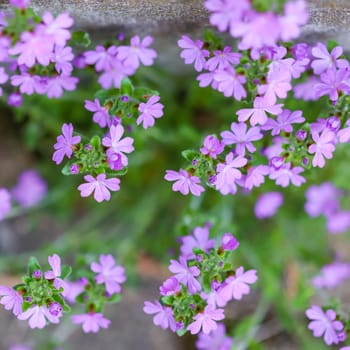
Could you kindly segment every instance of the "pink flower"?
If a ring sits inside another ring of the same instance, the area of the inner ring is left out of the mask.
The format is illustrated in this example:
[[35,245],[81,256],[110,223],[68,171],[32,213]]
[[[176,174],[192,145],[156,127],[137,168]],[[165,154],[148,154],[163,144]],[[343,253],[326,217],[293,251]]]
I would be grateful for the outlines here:
[[125,63],[117,59],[114,59],[111,63],[112,66],[110,70],[106,71],[99,77],[98,82],[104,89],[107,89],[111,87],[120,88],[122,79],[135,73],[135,69],[133,67],[125,65]]
[[334,142],[335,138],[335,134],[327,129],[324,129],[321,134],[316,133],[312,133],[312,137],[315,143],[309,146],[308,152],[315,155],[312,161],[312,166],[323,168],[325,165],[325,160],[324,158],[328,159],[332,158],[332,154],[335,149]]
[[31,0],[10,0],[10,4],[11,6],[19,8],[23,10],[24,9],[29,5],[30,1]]
[[282,113],[283,104],[270,104],[268,100],[264,97],[257,96],[254,101],[254,108],[247,108],[238,110],[236,113],[240,122],[244,122],[250,118],[250,122],[253,126],[257,124],[264,125],[268,118],[266,113],[269,113],[275,115]]
[[37,328],[41,329],[45,327],[47,323],[46,319],[52,323],[56,324],[59,323],[59,317],[63,316],[60,314],[56,316],[52,315],[49,310],[45,305],[41,306],[35,305],[36,306],[31,306],[28,310],[18,315],[18,319],[21,320],[25,320],[29,319],[29,324],[30,328]]
[[204,140],[203,147],[199,149],[201,153],[210,157],[214,159],[216,159],[218,155],[222,153],[224,149],[224,144],[219,141],[215,135],[208,135]]
[[141,40],[139,36],[135,35],[137,36],[132,37],[130,41],[130,46],[119,46],[118,51],[117,58],[123,62],[127,66],[129,66],[136,70],[139,67],[141,63],[146,66],[150,66],[153,64],[154,60],[157,56],[157,54],[155,50],[148,48],[152,43],[154,39],[150,36],[147,36]]
[[51,266],[52,270],[48,271],[45,272],[45,279],[50,280],[54,280],[54,285],[56,289],[58,289],[64,285],[63,279],[59,278],[61,275],[61,261],[60,257],[56,254],[53,255],[48,257],[48,261],[50,266]]
[[230,194],[228,193],[235,194],[237,191],[237,187],[235,182],[241,178],[242,174],[237,168],[244,167],[247,163],[247,159],[240,156],[233,159],[233,153],[229,153],[225,159],[225,163],[221,163],[217,165],[217,170],[216,168],[217,174],[216,179],[214,184],[217,190],[221,193],[225,195]]
[[280,17],[279,20],[281,28],[281,39],[284,41],[289,41],[296,38],[300,35],[300,27],[306,24],[309,16],[306,6],[306,2],[303,0],[299,0],[295,1],[289,1],[285,3],[284,16]]
[[256,282],[258,278],[256,275],[257,270],[249,270],[245,272],[242,266],[236,270],[235,276],[231,276],[226,279],[223,284],[219,291],[220,296],[223,297],[227,302],[233,299],[237,300],[241,300],[243,295],[246,295],[250,293],[250,289],[249,284],[252,284]]
[[317,288],[333,288],[338,286],[342,284],[344,280],[349,279],[350,277],[350,264],[336,261],[332,263],[325,265],[321,270],[321,275],[315,276],[312,280],[312,284]]
[[234,144],[236,145],[236,153],[240,156],[245,156],[246,149],[253,154],[256,150],[251,141],[256,141],[262,139],[263,135],[260,132],[260,127],[253,127],[247,130],[247,124],[243,123],[234,123],[234,121],[231,125],[231,131],[225,131],[221,133],[222,141],[225,145],[229,145]]
[[151,127],[155,124],[155,119],[163,116],[163,108],[164,108],[163,104],[157,102],[160,100],[160,97],[155,95],[150,97],[148,101],[145,103],[140,103],[138,110],[141,113],[136,122],[137,124],[138,125],[142,123],[144,129]]
[[19,91],[23,94],[31,95],[35,92],[39,94],[45,93],[46,87],[44,89],[43,87],[39,76],[29,74],[25,73],[20,74],[22,75],[13,75],[11,78],[11,85],[15,86],[19,86]]
[[192,235],[184,236],[182,239],[182,244],[180,248],[182,256],[187,259],[191,259],[195,258],[195,254],[193,252],[193,248],[198,248],[208,253],[210,249],[214,247],[215,243],[215,239],[209,239],[209,231],[208,227],[196,227],[194,230]]
[[211,305],[207,305],[203,312],[199,313],[195,316],[193,318],[195,321],[188,325],[187,330],[191,332],[191,334],[198,334],[202,328],[203,334],[208,334],[212,331],[217,329],[217,323],[214,321],[219,321],[225,318],[223,309],[216,309]]
[[97,284],[105,284],[107,293],[111,295],[117,293],[121,293],[121,288],[120,284],[124,283],[126,280],[125,273],[125,269],[121,266],[115,265],[115,260],[112,255],[105,255],[101,254],[99,258],[100,264],[95,262],[91,263],[91,270],[97,274],[95,277]]
[[167,296],[174,295],[181,291],[182,287],[176,277],[171,277],[169,278],[163,282],[162,286],[160,286],[159,291],[160,289],[160,294],[163,296]]
[[47,82],[46,93],[49,98],[60,98],[63,94],[64,90],[70,91],[74,91],[78,82],[78,78],[67,75],[65,75],[61,74],[54,77],[49,78]]
[[153,321],[154,325],[159,326],[163,329],[165,330],[165,329],[169,328],[174,332],[175,332],[177,328],[176,321],[175,321],[172,309],[169,307],[165,307],[160,304],[159,301],[155,301],[155,303],[154,304],[148,301],[145,301],[144,304],[143,311],[147,314],[155,314]]
[[14,315],[17,316],[22,312],[22,307],[23,301],[22,297],[17,291],[12,288],[4,286],[0,286],[0,304],[4,305],[4,306],[6,310],[12,310]]
[[44,24],[45,29],[45,33],[53,38],[54,43],[59,46],[65,46],[67,41],[71,38],[71,34],[69,28],[73,26],[74,21],[73,20],[68,13],[60,13],[55,19],[50,12],[45,12],[42,17],[42,20]]
[[69,157],[70,159],[73,153],[73,146],[81,142],[81,137],[79,136],[73,136],[73,126],[70,122],[69,124],[64,123],[62,127],[62,135],[57,136],[57,141],[55,145],[54,144],[54,149],[56,150],[53,155],[52,159],[56,164],[60,164],[65,156]]
[[225,97],[229,97],[233,96],[237,100],[239,101],[247,96],[247,93],[243,85],[246,81],[246,79],[242,74],[237,74],[233,68],[229,67],[224,70],[217,70],[214,75],[214,78],[218,85],[217,89],[224,94]]
[[337,234],[345,232],[350,229],[350,212],[348,211],[338,211],[327,217],[327,227],[328,231],[332,234]]
[[337,135],[340,143],[345,143],[349,142],[350,138],[350,120],[347,120],[346,123],[347,127],[342,129],[338,131]]
[[107,109],[100,105],[99,101],[96,97],[94,101],[85,100],[85,109],[89,111],[94,113],[93,116],[93,121],[97,124],[102,128],[105,128],[106,126],[110,126],[111,120],[110,121],[110,116]]
[[83,197],[89,197],[94,191],[94,198],[97,202],[101,202],[105,200],[108,201],[110,200],[110,191],[118,191],[120,188],[120,181],[118,178],[114,178],[106,179],[106,174],[98,174],[95,180],[94,176],[88,175],[84,176],[84,179],[88,182],[83,184],[79,185],[78,189],[81,193],[79,194]]
[[70,62],[74,59],[74,55],[71,47],[67,47],[57,46],[56,44],[52,59],[53,62],[55,62],[55,68],[58,73],[62,73],[64,75],[70,75],[73,69],[73,67],[71,63]]
[[249,190],[250,190],[254,187],[258,187],[265,182],[265,176],[269,174],[270,170],[268,166],[266,165],[259,165],[254,167],[250,167],[247,174],[245,178],[244,185],[243,187],[248,189]]
[[176,181],[172,186],[172,191],[178,191],[184,195],[187,195],[190,191],[194,196],[199,196],[205,190],[200,184],[200,179],[196,176],[191,176],[188,172],[181,168],[178,172],[171,170],[167,170],[164,179],[168,181]]
[[282,186],[282,187],[286,187],[288,186],[290,182],[295,186],[299,186],[306,181],[305,178],[300,175],[298,175],[304,171],[305,170],[301,167],[292,167],[291,163],[287,163],[277,170],[272,171],[269,176],[271,180],[276,180],[276,184]]
[[71,319],[74,324],[82,324],[82,326],[84,333],[96,333],[101,329],[99,328],[104,328],[104,329],[108,328],[111,322],[111,321],[105,318],[102,313],[96,313],[90,312],[90,313],[71,316]]
[[128,157],[123,153],[130,153],[134,151],[133,142],[134,141],[131,137],[127,137],[121,140],[124,130],[123,125],[119,124],[117,125],[112,125],[110,128],[110,135],[102,139],[102,144],[110,149],[107,150],[107,156],[113,153],[120,154],[123,166],[128,166]]
[[197,72],[199,72],[206,68],[206,62],[205,58],[211,56],[208,50],[203,49],[203,42],[200,40],[193,41],[192,39],[185,35],[183,35],[179,41],[178,39],[178,46],[183,49],[179,57],[184,58],[185,64],[190,64],[194,63],[194,67]]
[[194,278],[200,275],[200,270],[195,266],[188,267],[186,259],[181,255],[179,259],[180,262],[172,259],[169,268],[170,271],[176,275],[174,276],[179,282],[184,284],[188,289],[191,294],[193,294],[201,290],[201,284]]
[[324,342],[328,345],[335,344],[339,344],[339,332],[343,330],[344,326],[341,322],[336,320],[336,313],[332,309],[328,309],[325,313],[319,306],[313,305],[308,309],[306,311],[306,315],[311,321],[308,326],[309,329],[313,331],[313,337],[320,337],[323,335]]

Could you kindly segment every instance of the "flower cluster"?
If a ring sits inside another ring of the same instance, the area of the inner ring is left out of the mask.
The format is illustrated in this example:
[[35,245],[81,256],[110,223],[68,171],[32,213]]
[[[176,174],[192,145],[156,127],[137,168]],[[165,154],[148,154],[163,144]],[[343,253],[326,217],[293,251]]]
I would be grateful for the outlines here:
[[30,328],[44,328],[48,322],[56,324],[59,323],[63,313],[71,310],[63,298],[63,294],[65,287],[65,283],[64,279],[70,274],[71,270],[69,266],[61,265],[61,258],[56,254],[48,257],[48,261],[51,269],[46,271],[42,270],[38,262],[34,257],[30,258],[28,266],[28,275],[22,278],[24,282],[13,287],[0,286],[0,304],[4,305],[5,309],[12,310],[13,314],[20,320],[28,320]]
[[[303,175],[304,170],[317,167],[324,168],[327,159],[332,158],[337,144],[350,142],[350,125],[347,108],[350,90],[349,62],[344,58],[342,47],[333,45],[328,48],[323,44],[310,45],[305,43],[291,44],[276,43],[277,38],[288,39],[269,23],[268,29],[277,36],[269,41],[269,35],[262,29],[252,36],[247,31],[246,35],[254,41],[248,43],[244,35],[236,53],[230,45],[224,46],[221,39],[207,34],[204,41],[198,40],[194,41],[187,36],[183,36],[177,43],[182,49],[181,56],[187,65],[194,63],[195,71],[202,72],[197,79],[201,87],[208,86],[235,100],[245,100],[254,106],[236,109],[237,120],[232,121],[229,130],[222,131],[219,137],[213,134],[206,136],[200,151],[184,151],[184,156],[191,164],[177,172],[168,169],[165,180],[174,181],[173,190],[186,194],[191,193],[198,197],[204,190],[203,184],[214,188],[224,195],[236,193],[239,186],[246,192],[262,185],[268,177],[278,186],[286,187],[290,185],[301,186],[306,180]],[[245,15],[251,11],[251,1],[212,1],[208,0],[206,4],[212,12],[211,23],[217,25],[222,24],[221,30],[236,28],[236,20],[241,21],[240,13]],[[327,95],[328,105],[321,117],[313,116],[305,116],[302,110],[291,110],[284,107],[289,94],[306,100],[317,99]],[[263,18],[274,18],[273,23],[284,23],[296,28],[307,18],[304,1],[287,2],[285,9],[290,15],[289,19],[276,18],[272,13],[259,13],[252,15],[259,22],[264,23]],[[256,42],[260,35],[268,41]],[[250,29],[249,21],[245,25]]]
[[14,8],[11,13],[1,12],[1,19],[0,62],[7,67],[7,72],[3,66],[0,70],[0,85],[9,82],[14,91],[8,96],[8,104],[17,107],[22,104],[22,94],[30,95],[34,93],[46,96],[50,98],[60,98],[65,90],[70,91],[75,90],[79,79],[72,76],[74,55],[72,49],[68,44],[72,36],[70,30],[73,25],[73,20],[68,13],[62,13],[55,18],[50,12],[44,12],[42,16],[38,16],[29,6],[29,1],[10,1]]
[[100,328],[108,328],[111,322],[109,319],[105,318],[102,312],[106,303],[114,303],[120,301],[121,286],[126,280],[125,271],[124,267],[117,265],[112,255],[105,255],[101,254],[98,262],[92,262],[90,266],[91,270],[86,277],[81,278],[74,282],[67,282],[67,288],[64,294],[65,299],[72,304],[77,302],[85,304],[86,308],[86,313],[78,314],[71,316],[71,319],[74,324],[81,324],[84,333],[94,333],[98,332]]
[[15,186],[12,189],[0,188],[0,221],[7,215],[11,212],[12,208],[12,201],[16,202],[20,207],[24,208],[28,208],[32,207],[36,205],[46,196],[47,192],[47,184],[45,180],[41,177],[37,171],[31,169],[23,172],[20,175]]
[[340,201],[343,196],[344,198],[344,193],[329,182],[326,182],[319,185],[320,186],[314,185],[310,186],[306,192],[306,199],[305,210],[309,216],[314,217],[322,215],[327,219],[327,228],[330,233],[335,234],[346,232],[350,227],[350,212],[340,209]]
[[[178,260],[172,260],[169,269],[173,274],[160,286],[160,299],[153,302],[146,301],[144,305],[144,313],[155,315],[153,320],[154,324],[164,329],[170,328],[174,333],[183,334],[188,331],[192,334],[204,334],[214,338],[217,331],[225,344],[231,343],[222,336],[223,330],[218,321],[222,321],[225,317],[223,308],[230,300],[241,300],[243,296],[250,293],[250,285],[257,281],[256,270],[244,271],[243,265],[234,270],[230,258],[231,254],[240,244],[231,233],[226,233],[222,236],[219,246],[215,247],[216,243],[214,239],[209,239],[209,227],[196,227],[191,235],[182,238],[181,255]],[[198,343],[202,343],[205,337],[201,335]],[[202,349],[207,349],[203,344]]]

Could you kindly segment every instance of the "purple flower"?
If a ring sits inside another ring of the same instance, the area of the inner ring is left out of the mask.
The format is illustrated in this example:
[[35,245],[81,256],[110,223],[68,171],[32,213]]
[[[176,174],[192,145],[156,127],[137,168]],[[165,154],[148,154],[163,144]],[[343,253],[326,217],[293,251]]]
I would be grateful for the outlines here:
[[23,10],[29,5],[30,1],[31,0],[10,0],[10,5],[14,7],[16,7]]
[[232,48],[230,46],[226,46],[222,51],[218,50],[214,51],[214,57],[210,58],[207,62],[207,68],[209,71],[222,70],[231,66],[231,65],[235,65],[239,63],[242,55],[239,53],[232,52]]
[[243,187],[248,189],[249,190],[250,190],[254,187],[258,187],[265,182],[265,176],[269,174],[270,170],[268,166],[264,165],[259,165],[255,167],[250,167],[247,174],[245,178],[244,185]]
[[160,294],[163,296],[168,296],[173,295],[181,291],[181,285],[180,285],[178,280],[174,277],[171,277],[169,278],[163,282],[162,286],[160,286]]
[[198,248],[208,253],[210,249],[214,247],[215,243],[215,239],[209,239],[209,231],[208,227],[196,227],[193,231],[193,235],[185,236],[182,238],[181,253],[182,256],[189,260],[195,258],[195,254],[193,252],[193,248]]
[[333,67],[327,70],[320,75],[321,82],[315,85],[315,89],[316,97],[320,97],[328,94],[331,101],[337,101],[339,96],[339,92],[342,92],[346,94],[350,94],[349,77],[349,69],[337,69]]
[[160,100],[160,97],[155,95],[150,97],[148,101],[145,103],[140,103],[138,110],[141,113],[136,122],[137,124],[138,125],[142,123],[144,129],[146,129],[153,126],[155,122],[155,118],[159,118],[163,116],[163,110],[164,106],[160,103],[157,102]]
[[262,127],[263,130],[272,130],[271,133],[272,136],[275,136],[279,134],[283,131],[289,133],[293,131],[292,123],[293,124],[298,123],[302,123],[306,120],[305,119],[302,115],[302,111],[297,111],[291,112],[291,111],[287,109],[282,112],[282,113],[278,115],[277,120],[274,120],[270,118],[268,120]]
[[84,333],[96,333],[101,329],[99,328],[104,328],[104,329],[108,328],[111,322],[111,321],[105,318],[102,313],[96,313],[90,312],[86,314],[75,315],[71,316],[71,319],[74,324],[82,324],[82,326]]
[[116,59],[117,51],[118,53],[118,49],[117,47],[113,45],[106,49],[102,46],[98,45],[95,50],[85,52],[84,55],[85,59],[85,63],[90,65],[93,64],[95,65],[95,69],[97,72],[104,71],[108,72],[109,71],[113,68],[113,63]]
[[20,74],[22,75],[13,75],[11,78],[11,85],[18,87],[19,85],[19,89],[20,93],[24,94],[31,95],[35,92],[39,94],[43,94],[46,90],[46,86],[44,89],[39,76],[29,74],[25,73]]
[[37,171],[33,170],[27,170],[22,173],[19,177],[18,181],[14,188],[12,189],[11,193],[15,201],[16,201],[23,207],[28,208],[36,205],[46,196],[47,192],[47,184]]
[[51,315],[58,317],[61,317],[62,315],[62,309],[63,311],[62,305],[57,302],[52,302],[51,304],[50,302],[49,308],[48,308]]
[[52,61],[55,62],[55,68],[58,73],[61,73],[65,75],[70,75],[73,69],[73,67],[71,63],[70,62],[74,59],[74,55],[71,47],[68,47],[56,46],[53,54]]
[[17,345],[13,345],[7,350],[33,350],[33,348],[27,345],[21,344],[15,344]]
[[164,179],[168,181],[176,181],[172,186],[172,191],[178,191],[184,195],[187,195],[190,191],[194,196],[199,196],[205,190],[200,184],[200,180],[197,176],[193,176],[183,169],[181,169],[177,172],[172,170],[167,170]]
[[101,106],[99,101],[96,97],[94,101],[85,100],[85,106],[84,104],[85,109],[89,111],[94,113],[93,116],[93,121],[97,124],[102,128],[104,128],[107,126],[109,127],[111,123],[110,118],[108,111],[105,107]]
[[22,297],[17,291],[12,288],[4,286],[0,286],[0,304],[4,305],[4,306],[6,310],[12,310],[13,314],[17,317],[22,311],[22,307],[23,301]]
[[54,77],[51,77],[47,82],[46,93],[49,98],[60,98],[63,94],[64,90],[70,91],[74,91],[78,82],[78,78],[67,75],[62,74]]
[[177,330],[176,321],[175,321],[172,309],[169,307],[165,307],[160,304],[159,301],[155,301],[155,303],[154,304],[148,301],[145,301],[144,304],[143,311],[147,314],[155,314],[153,321],[154,325],[159,326],[164,330],[168,328],[169,328],[174,332]]
[[282,113],[283,104],[270,104],[268,100],[264,97],[257,96],[254,101],[254,108],[247,108],[238,110],[236,113],[240,122],[244,122],[250,118],[250,122],[253,126],[257,124],[264,125],[268,118],[266,112],[275,115]]
[[300,27],[306,24],[309,16],[307,9],[306,2],[303,0],[299,0],[295,1],[289,1],[285,3],[284,16],[280,17],[279,21],[281,28],[281,39],[284,41],[289,41],[296,38],[300,35]]
[[306,101],[313,101],[318,100],[319,97],[318,97],[316,93],[315,86],[320,82],[319,79],[314,76],[313,76],[309,78],[309,79],[302,83],[297,84],[293,87],[294,91],[294,96],[298,99],[302,99]]
[[306,315],[311,321],[308,326],[309,329],[313,331],[313,337],[319,337],[323,336],[324,341],[328,346],[332,344],[338,344],[339,340],[338,336],[340,331],[342,331],[344,327],[342,323],[336,320],[336,312],[329,308],[325,313],[319,306],[313,305],[310,308],[306,310]]
[[237,155],[241,156],[245,156],[246,148],[249,152],[254,153],[257,149],[253,146],[252,141],[256,141],[262,139],[263,135],[260,132],[260,127],[253,127],[247,130],[247,124],[243,123],[234,123],[234,121],[231,125],[232,132],[228,131],[221,132],[222,142],[226,145],[236,144],[236,151]]
[[52,159],[56,164],[60,164],[65,156],[69,157],[70,159],[73,153],[73,146],[81,142],[81,137],[79,136],[73,136],[73,126],[70,122],[69,124],[64,123],[62,127],[62,135],[57,136],[57,141],[55,145],[54,146],[55,151]]
[[345,232],[350,229],[350,212],[348,211],[340,211],[327,216],[327,228],[329,232],[333,234],[337,234]]
[[307,201],[305,205],[305,212],[312,217],[316,217],[320,215],[324,215],[327,217],[338,211],[339,207],[339,200],[342,193],[332,183],[326,182],[319,185],[320,186],[314,185],[310,186],[306,192],[306,197]]
[[125,63],[117,59],[114,59],[111,64],[112,64],[112,68],[110,70],[106,71],[99,77],[98,82],[104,89],[107,89],[111,87],[120,88],[122,80],[122,79],[135,73],[135,69],[133,67],[125,65]]
[[291,163],[288,163],[284,165],[278,170],[274,171],[271,172],[269,177],[273,180],[276,180],[276,184],[282,186],[282,187],[286,187],[288,186],[290,182],[295,186],[299,186],[306,181],[305,178],[300,175],[298,175],[304,171],[305,170],[301,167],[292,167]]
[[193,318],[195,321],[188,325],[187,330],[191,332],[191,334],[197,334],[202,330],[203,334],[208,334],[212,331],[217,330],[217,323],[214,321],[219,321],[225,318],[223,309],[216,309],[211,305],[207,305],[204,310],[204,311],[199,313],[195,316]]
[[106,174],[98,174],[95,180],[94,176],[88,175],[84,176],[84,179],[88,182],[83,184],[79,185],[78,189],[81,193],[79,194],[83,197],[89,197],[94,191],[94,199],[99,203],[105,200],[109,201],[111,196],[109,191],[118,191],[120,188],[120,181],[118,178],[114,178],[106,179]]
[[249,270],[245,272],[242,266],[236,270],[235,276],[231,276],[227,278],[224,282],[222,286],[219,290],[219,294],[227,301],[229,301],[233,299],[237,300],[241,300],[243,295],[246,295],[250,293],[250,289],[249,284],[252,284],[256,282],[258,278],[256,275],[257,270]]
[[124,129],[122,125],[118,124],[119,125],[112,125],[110,128],[110,135],[102,139],[102,144],[110,149],[107,150],[107,155],[114,153],[120,154],[123,166],[128,166],[128,157],[123,153],[130,153],[134,151],[133,142],[134,141],[131,137],[127,137],[123,139],[121,139],[124,132]]
[[7,102],[9,106],[16,107],[20,107],[22,105],[23,101],[22,95],[19,93],[14,92],[14,93],[9,94]]
[[11,198],[10,194],[8,190],[4,188],[0,188],[0,221],[10,212],[12,207],[11,202]]
[[193,294],[201,290],[201,284],[194,278],[200,275],[200,270],[196,266],[188,267],[186,259],[180,255],[179,262],[172,259],[169,267],[168,267],[171,272],[175,274],[174,278],[175,277],[179,282],[184,284],[188,289],[191,294]]
[[227,336],[226,333],[225,325],[221,323],[217,323],[217,328],[208,334],[200,333],[199,332],[198,339],[196,342],[196,346],[198,350],[230,350],[232,347],[233,339]]
[[321,270],[321,275],[315,276],[312,280],[312,284],[317,288],[333,288],[343,283],[343,281],[350,278],[350,263],[338,262],[336,261],[332,263],[324,266]]
[[349,142],[350,138],[350,120],[349,118],[346,122],[347,127],[342,129],[338,131],[337,136],[339,140],[340,143],[344,143]]
[[241,178],[242,174],[237,168],[244,167],[247,163],[247,159],[240,156],[233,158],[233,153],[229,153],[225,159],[225,163],[221,163],[217,165],[217,176],[214,184],[217,190],[222,194],[226,195],[230,193],[234,195],[237,191],[237,187],[235,181]]
[[246,90],[245,90],[243,85],[246,81],[245,76],[236,73],[232,66],[223,70],[217,70],[214,75],[214,79],[218,85],[217,89],[224,94],[225,97],[229,97],[233,96],[236,100],[240,101],[242,98],[246,98],[247,94]]
[[64,290],[62,293],[62,295],[68,303],[73,304],[77,301],[76,300],[77,296],[81,294],[85,289],[85,288],[88,284],[88,280],[85,278],[80,278],[80,279],[74,282],[70,281],[64,281]]
[[129,66],[136,70],[139,67],[141,63],[146,66],[150,66],[153,64],[154,60],[157,56],[156,51],[147,47],[152,44],[153,40],[152,36],[147,36],[141,40],[139,36],[133,36],[130,41],[130,46],[118,46],[118,53],[117,58],[123,62],[127,66]]
[[331,68],[348,68],[349,64],[346,59],[338,59],[343,53],[343,48],[339,46],[332,49],[331,53],[329,53],[327,47],[322,43],[317,43],[317,45],[311,49],[312,54],[315,58],[310,66],[314,69],[314,74],[318,75],[326,71]]
[[201,153],[210,157],[214,159],[216,159],[218,155],[222,153],[224,149],[224,144],[219,141],[215,135],[207,135],[204,140],[203,145],[203,146],[200,150]]
[[115,260],[112,255],[105,255],[101,254],[99,258],[100,263],[94,262],[91,263],[91,270],[97,274],[95,277],[97,284],[105,284],[107,293],[111,295],[117,293],[121,293],[121,284],[125,282],[126,280],[124,267],[115,264]]
[[311,154],[315,154],[312,163],[313,167],[317,167],[323,168],[325,165],[325,160],[324,158],[328,159],[332,159],[332,153],[334,152],[335,148],[334,144],[335,134],[327,129],[324,129],[321,134],[316,133],[312,133],[312,137],[315,143],[308,147],[308,152]]
[[184,58],[185,64],[190,64],[194,63],[194,67],[197,72],[201,71],[205,68],[207,64],[205,58],[211,56],[208,50],[203,49],[203,42],[200,40],[193,41],[192,39],[185,35],[183,35],[179,41],[178,39],[178,46],[183,49],[179,57]]
[[59,323],[59,317],[62,315],[55,316],[50,313],[48,308],[44,305],[41,306],[35,305],[33,306],[32,306],[26,311],[18,315],[18,319],[21,320],[25,320],[29,319],[29,324],[30,328],[37,328],[41,329],[45,327],[47,323],[46,319],[52,323],[56,324]]
[[206,0],[205,7],[211,12],[210,17],[210,21],[211,25],[216,26],[218,30],[222,32],[226,31],[236,24],[236,22],[240,20],[244,13],[252,8],[249,0],[236,1],[218,0]]
[[221,241],[221,245],[222,249],[229,251],[232,251],[237,249],[239,245],[239,243],[237,239],[230,233],[225,233],[222,238]]
[[256,202],[254,209],[255,216],[259,219],[262,219],[274,216],[276,213],[278,209],[283,203],[283,197],[282,193],[278,192],[270,192],[260,195]]

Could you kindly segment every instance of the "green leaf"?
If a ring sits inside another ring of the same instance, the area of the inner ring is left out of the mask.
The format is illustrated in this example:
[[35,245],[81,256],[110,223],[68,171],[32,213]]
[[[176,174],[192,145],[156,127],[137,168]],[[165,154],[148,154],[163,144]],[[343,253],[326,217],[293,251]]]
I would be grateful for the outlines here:
[[72,37],[70,41],[71,44],[84,47],[89,47],[91,44],[91,40],[89,34],[86,32],[81,30],[79,31],[75,31],[72,33]]
[[25,301],[23,301],[22,308],[22,312],[24,312],[28,310],[30,308],[31,304]]
[[176,331],[176,333],[179,334],[177,335],[181,337],[182,336],[186,333],[187,330],[184,328],[182,329]]
[[66,279],[71,273],[72,272],[72,268],[68,265],[63,265],[61,268],[61,276],[60,276],[62,279]]
[[61,173],[66,176],[72,175],[70,169],[70,168],[73,163],[74,162],[68,162],[68,164],[67,162],[63,168],[62,167]]
[[198,151],[192,150],[185,150],[181,152],[182,156],[188,161],[191,162],[195,159],[200,157],[200,153]]
[[95,98],[97,98],[102,106],[103,105],[109,100],[114,101],[115,99],[119,99],[120,94],[119,89],[113,88],[105,90],[98,90],[95,94]]
[[116,171],[107,170],[106,172],[106,175],[111,176],[122,176],[126,175],[128,171],[128,167],[125,167],[120,170]]
[[148,100],[150,96],[157,95],[158,97],[159,93],[159,92],[155,90],[152,90],[148,88],[144,87],[136,87],[134,90],[133,96],[137,99],[143,101]]
[[106,298],[106,302],[111,303],[116,303],[120,301],[121,297],[121,295],[119,294],[113,294],[112,296],[107,299]]
[[327,48],[330,52],[331,51],[336,47],[339,46],[339,43],[335,40],[329,40],[327,43]]
[[169,305],[169,306],[173,305],[174,299],[174,297],[172,296],[165,296],[161,297],[161,302],[165,305]]
[[92,137],[90,141],[91,146],[96,150],[98,150],[101,146],[101,140],[99,136],[96,135]]
[[39,264],[38,260],[34,257],[30,257],[29,259],[28,266],[28,270],[29,276],[32,276],[33,272],[37,270],[41,270],[40,264]]
[[123,78],[121,84],[120,91],[121,95],[123,95],[132,96],[133,90],[133,86],[129,78]]

